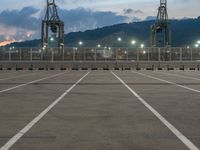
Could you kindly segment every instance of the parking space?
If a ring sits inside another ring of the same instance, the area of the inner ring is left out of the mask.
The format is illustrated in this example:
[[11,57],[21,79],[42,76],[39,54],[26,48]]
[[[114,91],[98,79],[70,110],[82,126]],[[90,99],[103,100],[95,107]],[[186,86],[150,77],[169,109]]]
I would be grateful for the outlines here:
[[[199,99],[200,95],[200,75],[198,71],[100,71],[21,71],[21,73],[14,72],[8,75],[9,79],[0,81],[0,116],[0,150],[12,149],[13,150],[64,150],[68,149],[79,150],[108,150],[112,149],[117,150],[148,150],[183,150],[185,149],[198,150],[200,146],[200,130],[199,126],[200,122],[200,103]],[[7,71],[0,75],[0,78],[6,78]]]

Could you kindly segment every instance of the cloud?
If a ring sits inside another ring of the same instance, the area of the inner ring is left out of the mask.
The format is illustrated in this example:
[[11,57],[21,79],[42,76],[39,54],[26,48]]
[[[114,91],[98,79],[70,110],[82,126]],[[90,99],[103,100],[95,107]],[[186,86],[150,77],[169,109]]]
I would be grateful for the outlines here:
[[2,25],[0,23],[0,46],[1,46],[11,43],[11,42],[20,41],[33,39],[33,36],[38,34],[34,31],[30,30],[17,27],[14,27]]
[[127,9],[123,9],[122,15],[123,13],[125,17],[126,15],[128,19],[128,22],[136,22],[141,21],[141,18],[139,17],[142,13],[143,15],[143,11],[138,9],[136,10],[129,8],[125,8]]
[[144,11],[137,9],[139,10],[133,10],[135,9],[127,8],[129,9],[125,9],[123,10],[124,14],[142,14],[143,12]]
[[23,9],[19,10],[15,10],[9,11],[11,10],[6,10],[0,13],[0,23],[4,24],[6,26],[13,27],[17,27],[27,29],[32,29],[30,30],[37,29],[39,26],[40,20],[39,20],[33,15],[39,12],[39,10],[32,7],[24,7]]
[[[0,13],[0,42],[15,40],[17,41],[28,40],[35,38],[40,38],[41,28],[41,21],[44,17],[45,13],[45,9],[41,11],[32,7],[25,7],[20,10],[6,10]],[[79,8],[75,9],[68,10],[64,9],[58,9],[59,17],[64,21],[65,25],[65,33],[67,33],[77,31],[84,31],[84,30],[97,28],[115,24],[127,22],[128,18],[127,16],[119,15],[117,13],[109,11],[103,11],[105,12],[97,11],[93,11],[89,9],[82,8]],[[9,35],[9,39],[5,37]]]
[[33,16],[39,12],[39,10],[32,7],[24,7],[23,9],[19,10],[6,10],[0,13],[0,45],[3,45],[7,43],[17,41],[30,40],[34,38],[37,38],[40,33],[40,26],[41,20]]
[[144,19],[147,21],[156,20],[158,18],[155,16],[148,16]]
[[97,11],[93,11],[89,9],[79,8],[75,9],[69,10],[62,9],[59,9],[59,15],[62,20],[64,20],[65,24],[65,29],[67,33],[73,31],[81,31],[89,29],[92,29],[105,26],[121,23],[127,22],[127,19],[129,19],[125,16],[117,15],[116,13],[108,11],[104,12]]

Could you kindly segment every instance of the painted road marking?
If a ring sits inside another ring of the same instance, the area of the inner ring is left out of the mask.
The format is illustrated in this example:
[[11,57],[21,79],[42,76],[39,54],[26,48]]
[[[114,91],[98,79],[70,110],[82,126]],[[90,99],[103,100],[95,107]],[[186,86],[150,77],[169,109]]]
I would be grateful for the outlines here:
[[7,150],[11,148],[21,137],[25,134],[37,123],[49,112],[52,108],[64,98],[67,94],[81,82],[90,72],[88,72],[80,79],[68,89],[59,97],[50,105],[36,117],[21,130],[14,136],[3,146],[0,149],[1,150]]
[[183,88],[194,92],[200,93],[200,91],[189,87],[178,84],[173,82],[162,79],[155,77],[153,77],[153,76],[138,72],[133,71],[131,72],[136,73],[143,76],[153,79],[163,82],[173,85],[175,85],[175,86]]
[[1,93],[5,92],[18,88],[31,84],[39,82],[43,80],[49,79],[55,77],[59,76],[65,73],[66,72],[62,73],[59,73],[54,75],[39,79],[26,83],[22,84],[9,88],[2,90],[0,92]]
[[138,100],[152,112],[166,127],[176,136],[191,150],[199,150],[199,148],[197,147],[186,137],[177,129],[169,122],[157,111],[150,105],[138,94],[131,88],[119,77],[113,72],[111,71],[112,74],[127,88]]

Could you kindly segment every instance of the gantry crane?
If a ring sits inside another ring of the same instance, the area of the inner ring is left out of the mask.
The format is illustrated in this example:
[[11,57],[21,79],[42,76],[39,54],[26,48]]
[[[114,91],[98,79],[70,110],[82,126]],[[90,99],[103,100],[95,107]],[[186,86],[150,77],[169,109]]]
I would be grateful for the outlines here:
[[[60,20],[59,15],[58,17],[57,7],[55,3],[55,0],[47,0],[47,5],[46,14],[44,20],[42,20],[42,23],[41,44],[43,50],[47,49],[49,47],[56,47],[62,49],[64,48],[64,22]],[[49,34],[52,33],[52,35]]]
[[158,11],[157,18],[155,22],[151,27],[151,43],[152,47],[170,47],[171,45],[171,36],[170,25],[168,20],[167,5],[167,0],[160,0],[160,5],[158,9]]

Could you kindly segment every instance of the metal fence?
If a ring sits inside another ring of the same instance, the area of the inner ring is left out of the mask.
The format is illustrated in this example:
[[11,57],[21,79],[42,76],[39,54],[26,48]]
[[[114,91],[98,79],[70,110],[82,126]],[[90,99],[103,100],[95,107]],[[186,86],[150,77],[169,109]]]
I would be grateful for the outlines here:
[[66,48],[62,49],[56,48],[50,48],[43,50],[39,48],[17,48],[11,47],[13,48],[0,48],[0,61],[199,61],[200,59],[200,48],[110,48],[80,48],[82,47],[76,48]]

